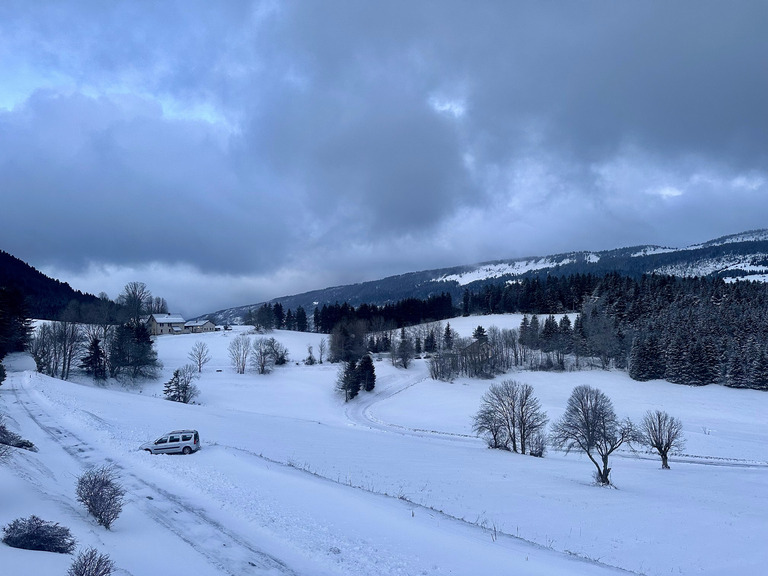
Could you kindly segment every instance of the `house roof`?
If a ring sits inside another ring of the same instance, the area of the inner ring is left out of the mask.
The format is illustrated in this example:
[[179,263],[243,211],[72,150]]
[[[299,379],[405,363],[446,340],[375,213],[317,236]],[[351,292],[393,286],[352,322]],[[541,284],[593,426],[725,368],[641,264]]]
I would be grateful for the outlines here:
[[181,315],[168,313],[166,314],[151,314],[149,317],[154,318],[155,322],[160,323],[185,323],[184,319]]
[[196,321],[188,321],[185,323],[185,327],[190,327],[203,326],[208,323],[213,324],[210,320],[198,320]]

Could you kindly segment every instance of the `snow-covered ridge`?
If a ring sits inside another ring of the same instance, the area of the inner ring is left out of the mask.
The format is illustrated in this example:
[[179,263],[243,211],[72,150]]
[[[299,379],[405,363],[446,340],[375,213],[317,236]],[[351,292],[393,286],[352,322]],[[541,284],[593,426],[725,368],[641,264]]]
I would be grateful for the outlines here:
[[[734,257],[704,259],[693,261],[688,263],[664,266],[658,268],[654,271],[659,274],[672,275],[684,277],[703,276],[730,270],[753,273],[757,276],[768,272],[768,267],[764,266],[757,266],[746,262],[744,257],[732,256]],[[756,258],[766,258],[767,254],[752,254],[748,257],[750,261]]]
[[550,258],[536,258],[538,259],[523,260],[512,262],[508,262],[478,265],[475,269],[460,273],[444,275],[434,279],[436,281],[448,282],[454,281],[463,286],[479,280],[483,280],[501,277],[507,275],[516,275],[523,274],[527,272],[576,262],[573,258],[567,258],[557,261]]
[[674,252],[680,249],[655,246],[647,246],[632,254],[631,257],[639,257],[660,254],[669,253]]
[[699,244],[689,246],[688,249],[696,249],[723,245],[727,244],[743,242],[768,241],[768,230],[764,229],[752,230],[737,234],[729,235]]

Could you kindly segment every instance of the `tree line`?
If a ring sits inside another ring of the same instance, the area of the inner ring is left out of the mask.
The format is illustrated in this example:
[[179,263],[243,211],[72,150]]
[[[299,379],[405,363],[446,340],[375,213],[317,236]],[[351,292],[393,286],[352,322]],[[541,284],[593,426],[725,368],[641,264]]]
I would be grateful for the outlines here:
[[[587,275],[524,281],[514,285],[485,287],[478,293],[464,292],[463,307],[465,312],[528,312],[518,331],[489,331],[488,350],[478,346],[466,352],[476,352],[474,357],[443,349],[432,359],[434,377],[449,379],[458,375],[489,377],[515,366],[549,370],[565,370],[569,360],[576,369],[584,362],[602,367],[624,369],[635,380],[665,379],[671,382],[689,385],[721,384],[739,388],[768,389],[768,284],[751,281],[727,282],[720,278],[685,278],[661,275],[646,275],[636,278],[611,273],[599,278]],[[573,311],[573,322],[567,314],[556,318],[562,311]]]
[[245,324],[252,325],[259,330],[284,329],[303,332],[310,331],[327,334],[331,334],[335,327],[343,321],[350,323],[358,320],[364,322],[368,331],[378,331],[386,327],[398,328],[415,325],[420,323],[453,317],[457,312],[450,294],[443,293],[439,295],[430,296],[425,299],[409,298],[382,305],[364,303],[356,307],[346,303],[325,304],[321,307],[316,306],[310,319],[304,307],[298,306],[295,311],[290,309],[286,310],[281,303],[265,303],[259,307],[250,309],[243,318]]
[[743,281],[728,283],[721,279],[683,278],[650,275],[636,279],[610,274],[604,277],[583,305],[571,328],[555,325],[552,317],[547,318],[540,333],[525,337],[522,325],[520,335],[532,349],[539,349],[552,356],[571,354],[581,357],[597,358],[601,366],[625,369],[634,380],[665,379],[674,383],[696,386],[717,383],[739,388],[768,389],[768,286],[764,283]]
[[126,378],[131,380],[155,377],[160,366],[149,329],[143,321],[144,316],[151,313],[167,312],[167,305],[164,299],[153,296],[143,282],[129,282],[114,303],[103,293],[97,302],[83,305],[76,301],[71,302],[55,322],[42,322],[30,339],[29,348],[39,372],[62,379],[68,379],[72,370],[78,368],[99,382],[109,378]]

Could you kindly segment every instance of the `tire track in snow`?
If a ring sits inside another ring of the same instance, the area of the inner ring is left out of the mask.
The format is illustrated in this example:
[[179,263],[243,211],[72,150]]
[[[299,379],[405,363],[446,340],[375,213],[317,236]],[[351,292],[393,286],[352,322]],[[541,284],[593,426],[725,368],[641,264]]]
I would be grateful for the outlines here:
[[[136,497],[135,502],[148,517],[174,534],[202,556],[215,567],[232,576],[240,576],[246,574],[297,576],[296,572],[280,560],[254,546],[243,537],[227,528],[220,522],[210,517],[204,510],[194,507],[177,496],[155,484],[137,476],[109,458],[105,459],[121,472],[124,481],[128,479],[132,495]],[[69,455],[85,467],[93,465],[92,459],[98,453],[93,447],[73,433],[58,426],[51,415],[32,399],[25,386],[17,380],[18,384],[11,387],[16,401],[24,410],[32,421]],[[200,533],[216,533],[216,538],[207,538]],[[101,418],[91,413],[86,414],[104,423]],[[23,374],[27,384],[31,378],[29,374]],[[26,400],[22,397],[21,388],[26,395]]]
[[395,433],[408,436],[419,437],[439,437],[457,440],[461,439],[476,442],[478,437],[472,435],[450,432],[409,427],[384,421],[373,415],[372,410],[375,405],[391,398],[427,380],[429,376],[424,376],[400,386],[393,387],[369,397],[361,398],[360,393],[353,403],[347,403],[345,410],[346,417],[355,424],[366,426],[372,429]]

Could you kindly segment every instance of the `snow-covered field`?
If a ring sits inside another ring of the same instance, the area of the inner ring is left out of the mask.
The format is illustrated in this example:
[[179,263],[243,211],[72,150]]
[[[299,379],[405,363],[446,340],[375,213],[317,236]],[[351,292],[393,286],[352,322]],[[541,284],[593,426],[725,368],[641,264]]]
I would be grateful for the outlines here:
[[[394,368],[388,360],[376,361],[377,388],[346,404],[334,390],[337,365],[297,366],[310,343],[317,354],[320,335],[276,331],[272,334],[290,349],[292,362],[267,376],[234,374],[226,348],[237,332],[158,337],[157,344],[164,377],[131,389],[56,380],[35,373],[30,358],[19,354],[5,359],[10,374],[0,390],[0,408],[10,427],[38,445],[39,453],[17,451],[0,469],[0,525],[33,514],[69,527],[82,547],[93,546],[109,554],[123,575],[212,575],[281,574],[324,575],[691,574],[765,574],[768,556],[764,541],[768,520],[768,395],[756,391],[683,387],[660,381],[636,383],[621,372],[590,371],[560,374],[520,372],[507,376],[532,384],[552,421],[561,415],[573,386],[587,382],[611,396],[618,415],[639,419],[648,408],[661,408],[682,419],[688,441],[685,454],[671,458],[672,471],[661,471],[659,459],[645,453],[623,452],[612,458],[614,489],[592,485],[592,465],[583,455],[550,452],[542,459],[490,450],[471,433],[471,419],[490,381],[458,380],[452,383],[430,381],[424,360],[405,370]],[[75,480],[85,467],[110,462],[117,466],[127,493],[125,508],[109,532],[97,525],[74,499]],[[194,406],[164,401],[161,388],[198,339],[208,343],[213,357],[198,383],[201,393]],[[0,573],[12,575],[62,575],[73,557],[20,550],[0,545]],[[137,450],[138,445],[174,428],[198,428],[204,448],[191,456],[153,456]],[[467,337],[476,326],[518,327],[520,316],[455,318],[450,325]]]

